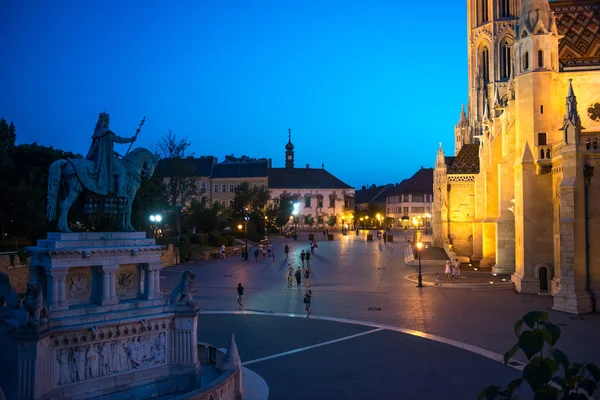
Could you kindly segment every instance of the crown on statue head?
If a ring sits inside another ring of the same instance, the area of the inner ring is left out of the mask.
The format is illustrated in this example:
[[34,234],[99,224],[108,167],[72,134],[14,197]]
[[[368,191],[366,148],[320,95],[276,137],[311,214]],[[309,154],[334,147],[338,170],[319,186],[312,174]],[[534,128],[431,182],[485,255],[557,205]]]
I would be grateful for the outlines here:
[[104,111],[100,113],[99,116],[97,123],[96,128],[97,129],[101,127],[107,127],[109,122],[109,114]]

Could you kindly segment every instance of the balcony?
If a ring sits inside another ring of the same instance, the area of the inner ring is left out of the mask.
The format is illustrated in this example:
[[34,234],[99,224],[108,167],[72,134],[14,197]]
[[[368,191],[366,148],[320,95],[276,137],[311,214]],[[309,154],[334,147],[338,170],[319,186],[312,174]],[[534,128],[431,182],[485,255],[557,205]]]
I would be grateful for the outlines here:
[[547,144],[545,145],[539,145],[534,147],[534,156],[536,167],[536,174],[539,175],[547,174],[552,172],[552,144]]

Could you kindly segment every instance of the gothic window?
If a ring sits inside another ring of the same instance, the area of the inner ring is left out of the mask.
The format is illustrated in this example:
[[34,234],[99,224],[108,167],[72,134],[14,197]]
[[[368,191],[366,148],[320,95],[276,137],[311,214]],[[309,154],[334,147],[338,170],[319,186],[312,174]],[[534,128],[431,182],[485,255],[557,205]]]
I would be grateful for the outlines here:
[[481,49],[480,54],[480,65],[482,72],[482,76],[484,83],[489,83],[489,48],[486,46]]
[[479,25],[488,22],[488,0],[478,0],[477,5],[477,14],[478,18],[477,24]]
[[500,17],[502,18],[506,18],[511,16],[510,5],[510,0],[500,0]]
[[528,52],[525,52],[523,56],[523,70],[525,71],[529,69],[529,63]]
[[544,66],[543,57],[543,52],[544,51],[540,50],[538,52],[538,67],[540,67],[540,68]]
[[511,73],[512,57],[512,47],[508,40],[509,39],[504,39],[500,45],[500,79],[508,79]]

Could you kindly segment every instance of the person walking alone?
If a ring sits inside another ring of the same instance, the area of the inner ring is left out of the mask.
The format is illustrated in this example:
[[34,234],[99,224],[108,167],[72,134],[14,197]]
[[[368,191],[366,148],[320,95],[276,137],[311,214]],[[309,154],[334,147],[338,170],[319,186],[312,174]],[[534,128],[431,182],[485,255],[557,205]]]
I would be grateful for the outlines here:
[[242,300],[244,293],[244,288],[240,282],[237,287],[237,292],[238,294],[237,301],[240,309],[244,308],[243,303],[242,305]]
[[256,263],[258,263],[258,259],[260,252],[258,248],[256,248],[254,252],[255,260]]
[[297,281],[297,287],[299,287],[301,283],[301,278],[302,276],[300,267],[298,267],[295,273],[296,283]]
[[306,263],[307,267],[310,267],[310,260],[311,256],[310,252],[307,251],[305,254]]
[[309,283],[310,273],[311,275],[310,267],[307,266],[304,273],[305,283],[306,287],[309,287]]
[[444,271],[446,279],[448,280],[450,279],[451,271],[451,265],[450,261],[446,261],[445,267],[445,271]]
[[291,288],[292,286],[293,275],[294,275],[293,269],[289,263],[286,270],[287,281],[288,285],[288,288]]
[[305,303],[305,309],[307,313],[306,319],[307,317],[308,319],[311,313],[310,306],[311,308],[311,303],[312,291],[310,290],[308,290],[305,295],[304,298],[303,302]]
[[286,243],[284,250],[286,258],[286,260],[288,259],[289,251],[289,247]]
[[460,263],[458,259],[455,259],[456,279],[460,278],[460,273],[461,267]]
[[306,255],[304,251],[303,249],[300,255],[301,260],[302,264],[302,268],[304,268],[304,264]]

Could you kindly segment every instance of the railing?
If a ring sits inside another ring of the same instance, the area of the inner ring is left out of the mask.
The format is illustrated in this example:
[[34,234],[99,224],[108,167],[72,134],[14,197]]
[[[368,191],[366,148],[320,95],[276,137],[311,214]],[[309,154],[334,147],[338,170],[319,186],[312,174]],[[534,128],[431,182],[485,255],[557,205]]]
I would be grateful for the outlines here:
[[544,162],[546,161],[551,162],[553,156],[552,151],[552,145],[539,145],[535,147],[535,149],[536,153],[535,158],[538,162]]

